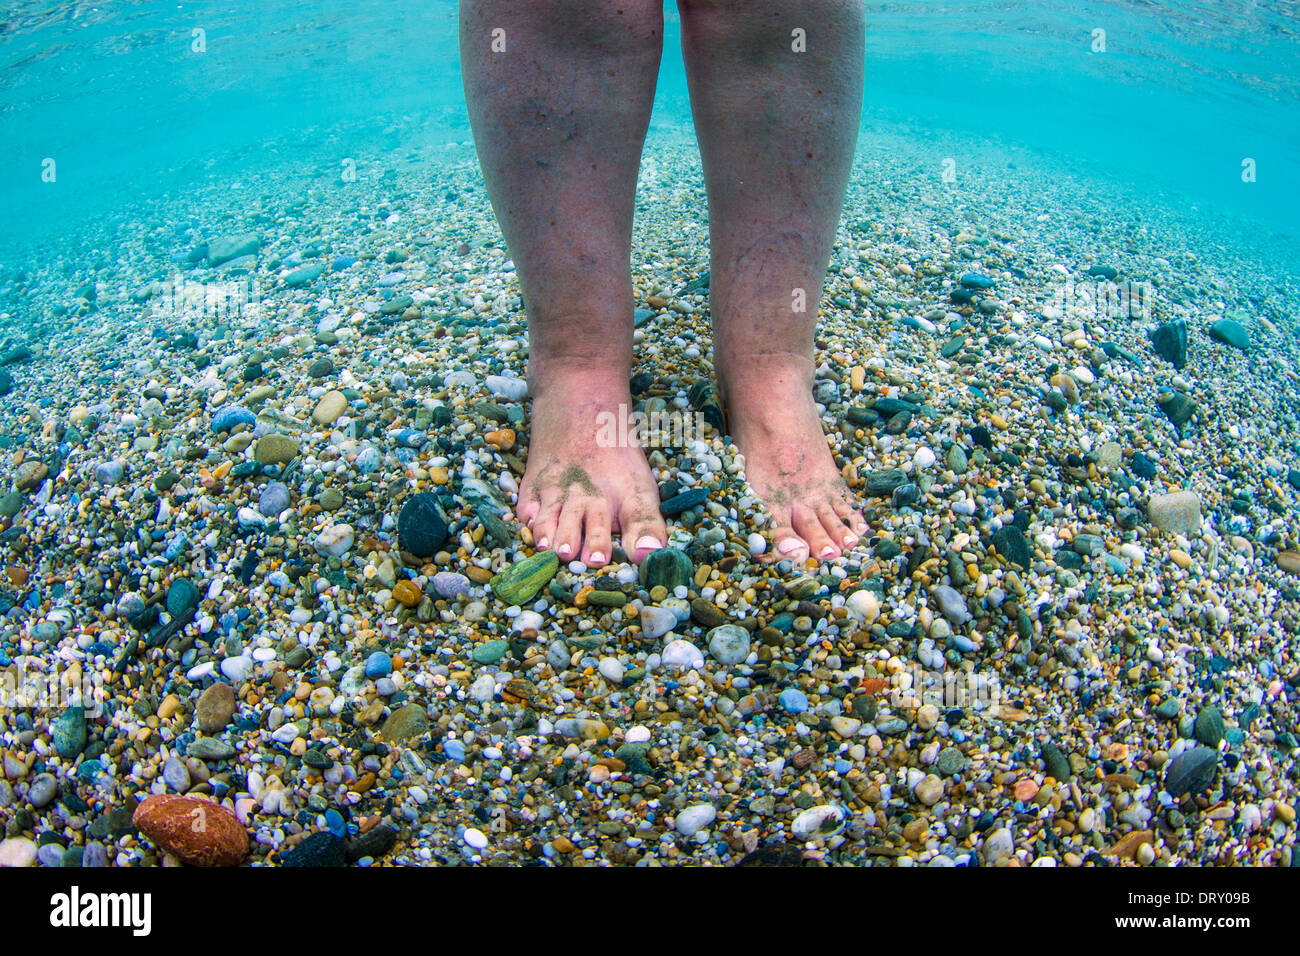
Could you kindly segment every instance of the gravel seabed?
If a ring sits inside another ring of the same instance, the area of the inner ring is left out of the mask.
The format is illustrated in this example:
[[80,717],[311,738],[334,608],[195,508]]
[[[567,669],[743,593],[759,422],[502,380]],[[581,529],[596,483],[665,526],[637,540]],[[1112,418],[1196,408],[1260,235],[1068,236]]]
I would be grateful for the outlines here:
[[[13,683],[55,673],[95,685],[92,705],[0,708],[0,863],[151,866],[186,854],[137,830],[132,813],[148,794],[184,794],[225,804],[249,833],[248,863],[644,865],[1292,865],[1295,836],[1298,544],[1297,287],[1275,239],[1231,228],[1173,200],[1103,186],[1040,157],[975,152],[875,131],[864,136],[822,302],[816,393],[835,454],[870,519],[871,535],[853,552],[820,567],[769,561],[739,455],[718,433],[649,455],[665,498],[701,488],[670,521],[672,555],[595,570],[538,559],[500,578],[534,551],[510,515],[528,451],[527,336],[516,283],[468,144],[358,159],[356,180],[298,167],[205,186],[40,247],[3,273],[0,372],[0,664]],[[632,267],[638,303],[638,409],[689,411],[689,386],[710,377],[705,202],[697,155],[686,137],[657,135],[643,162]],[[1178,369],[1152,347],[1153,328],[1183,323],[1187,362]],[[1111,314],[1081,294],[1138,288],[1145,314]]]

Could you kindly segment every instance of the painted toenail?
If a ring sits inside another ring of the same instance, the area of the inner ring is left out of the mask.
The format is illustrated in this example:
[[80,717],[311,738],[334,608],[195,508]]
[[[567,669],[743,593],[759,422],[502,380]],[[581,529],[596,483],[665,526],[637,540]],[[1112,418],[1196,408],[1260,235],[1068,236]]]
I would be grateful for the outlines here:
[[778,549],[785,554],[791,554],[804,549],[805,545],[799,538],[786,538],[779,544]]
[[559,555],[566,558],[570,556],[571,550],[570,546],[566,544],[567,545],[561,545],[556,549]]
[[537,547],[540,549],[546,549],[549,545],[549,539],[546,537],[541,537],[537,542]]
[[850,548],[855,546],[859,540],[856,536],[851,534],[845,536],[843,540],[844,546]]
[[832,546],[828,546],[823,548],[819,556],[824,559],[835,556],[837,550]]
[[662,547],[661,542],[656,538],[652,536],[643,536],[636,541],[636,550],[655,550]]
[[599,551],[591,553],[589,563],[603,563],[605,559],[604,553]]

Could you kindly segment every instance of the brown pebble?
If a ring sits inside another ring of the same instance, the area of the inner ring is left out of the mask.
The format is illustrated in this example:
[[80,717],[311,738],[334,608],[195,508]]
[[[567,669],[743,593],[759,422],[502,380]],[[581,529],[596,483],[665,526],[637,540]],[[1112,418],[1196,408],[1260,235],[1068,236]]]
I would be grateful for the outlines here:
[[194,866],[237,866],[248,854],[248,834],[231,811],[215,803],[197,798],[163,795],[153,795],[144,800],[133,813],[133,823],[151,842],[184,862]]

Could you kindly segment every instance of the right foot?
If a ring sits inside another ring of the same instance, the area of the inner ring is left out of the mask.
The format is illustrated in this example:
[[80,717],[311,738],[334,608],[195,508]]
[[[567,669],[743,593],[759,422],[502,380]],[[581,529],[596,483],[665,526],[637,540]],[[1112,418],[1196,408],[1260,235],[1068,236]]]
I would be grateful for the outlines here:
[[516,517],[530,528],[537,550],[554,549],[562,561],[580,560],[589,567],[605,566],[611,559],[613,531],[619,532],[623,549],[631,561],[639,563],[650,551],[666,546],[666,527],[660,515],[658,490],[642,448],[624,441],[606,448],[598,440],[602,412],[612,414],[618,420],[620,404],[631,414],[632,403],[626,375],[598,373],[576,367],[535,380],[528,459],[516,506]]

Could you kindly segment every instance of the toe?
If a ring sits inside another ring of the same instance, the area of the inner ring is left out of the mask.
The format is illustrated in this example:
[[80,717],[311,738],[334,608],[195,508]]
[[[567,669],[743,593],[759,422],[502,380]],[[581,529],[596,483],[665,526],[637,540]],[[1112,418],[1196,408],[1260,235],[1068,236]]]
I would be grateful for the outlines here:
[[816,511],[805,506],[796,506],[793,510],[792,518],[795,531],[807,544],[810,555],[819,560],[826,560],[839,556],[841,552],[840,546],[828,535]]
[[555,533],[555,551],[562,561],[572,561],[579,554],[582,542],[583,519],[591,502],[588,498],[573,495],[565,502],[561,510]]
[[516,519],[522,524],[531,526],[540,509],[540,501],[532,483],[527,483],[521,488],[515,510]]
[[836,512],[830,504],[825,504],[817,509],[817,517],[828,537],[843,549],[851,548],[858,543],[859,537],[851,531],[847,524]]
[[562,503],[557,496],[549,500],[545,500],[541,503],[531,526],[536,548],[540,550],[545,550],[553,546],[555,539],[555,535],[562,507]]
[[836,502],[833,506],[834,512],[848,527],[853,534],[860,539],[865,535],[868,529],[868,524],[859,512],[851,505],[845,502]]
[[602,499],[590,503],[585,514],[583,529],[582,560],[588,567],[601,567],[609,562],[611,551],[611,515],[608,503]]
[[657,507],[652,504],[648,493],[639,493],[624,500],[619,512],[619,525],[623,550],[633,562],[640,563],[647,554],[666,545],[667,537],[666,527]]
[[798,534],[793,526],[787,523],[775,527],[770,531],[773,544],[773,556],[776,560],[787,559],[797,562],[806,561],[809,555],[809,549],[807,541]]

